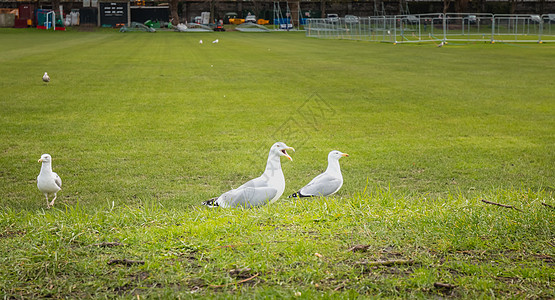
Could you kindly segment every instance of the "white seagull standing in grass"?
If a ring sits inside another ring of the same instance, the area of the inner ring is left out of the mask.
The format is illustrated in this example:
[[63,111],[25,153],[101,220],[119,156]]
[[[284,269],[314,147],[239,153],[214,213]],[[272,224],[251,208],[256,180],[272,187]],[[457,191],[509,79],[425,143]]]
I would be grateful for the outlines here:
[[48,72],[45,72],[42,78],[43,81],[47,83],[50,81],[50,78],[48,74],[46,73]]
[[212,42],[213,43],[219,43],[219,40],[217,39]]
[[285,189],[285,181],[281,166],[280,157],[284,156],[292,160],[286,150],[290,150],[294,151],[294,149],[281,142],[277,142],[271,148],[268,157],[266,168],[263,174],[259,177],[249,181],[237,188],[229,191],[216,198],[211,199],[202,203],[203,204],[211,207],[215,207],[219,206],[224,208],[243,207],[249,208],[263,205],[276,201],[283,193]]
[[203,39],[199,40],[199,44],[203,44],[203,40],[201,40]]
[[328,166],[325,172],[317,176],[305,186],[303,187],[297,192],[287,197],[290,198],[297,198],[308,197],[327,196],[336,193],[341,187],[343,183],[343,179],[340,168],[339,161],[340,157],[348,157],[349,155],[333,149],[328,155]]
[[[37,162],[42,162],[41,170],[37,178],[37,184],[39,191],[45,195],[47,202],[47,207],[53,206],[57,196],[57,192],[61,190],[62,182],[60,177],[56,173],[52,171],[52,164],[51,166],[52,159],[49,154],[43,154]],[[48,197],[49,194],[53,194],[54,196],[53,200],[50,203]]]

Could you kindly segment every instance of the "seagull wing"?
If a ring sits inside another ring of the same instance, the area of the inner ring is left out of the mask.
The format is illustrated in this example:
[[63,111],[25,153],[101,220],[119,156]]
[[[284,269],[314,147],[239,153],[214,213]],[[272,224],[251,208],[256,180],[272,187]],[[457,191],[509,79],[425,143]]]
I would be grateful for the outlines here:
[[250,180],[237,188],[237,189],[248,188],[258,188],[269,187],[268,178],[267,178],[263,176],[255,178],[251,180]]
[[267,203],[276,196],[277,192],[277,188],[265,187],[260,187],[256,188],[250,187],[245,187],[228,191],[220,196],[217,201],[220,206],[225,207],[253,207],[262,205]]
[[57,173],[53,172],[52,171],[52,175],[54,179],[55,184],[61,189],[62,185],[62,181],[60,177],[59,177]]
[[316,177],[309,183],[299,190],[301,194],[307,196],[327,196],[334,193],[341,187],[342,183],[341,178],[338,178],[325,173],[322,173]]

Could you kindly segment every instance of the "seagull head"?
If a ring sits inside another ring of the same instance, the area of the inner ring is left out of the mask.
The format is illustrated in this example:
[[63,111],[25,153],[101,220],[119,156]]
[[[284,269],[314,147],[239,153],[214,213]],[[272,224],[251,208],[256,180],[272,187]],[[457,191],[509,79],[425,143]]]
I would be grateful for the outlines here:
[[294,148],[287,146],[285,143],[281,142],[277,142],[272,146],[271,150],[271,154],[272,153],[279,156],[284,156],[288,158],[288,159],[292,161],[292,159],[287,152],[287,150],[290,150],[295,151]]
[[330,152],[328,156],[328,159],[334,159],[338,160],[343,157],[347,157],[350,156],[346,153],[343,153],[339,151],[335,150],[334,150]]
[[43,154],[39,160],[37,161],[39,162],[46,163],[50,163],[52,159],[50,155],[48,154]]

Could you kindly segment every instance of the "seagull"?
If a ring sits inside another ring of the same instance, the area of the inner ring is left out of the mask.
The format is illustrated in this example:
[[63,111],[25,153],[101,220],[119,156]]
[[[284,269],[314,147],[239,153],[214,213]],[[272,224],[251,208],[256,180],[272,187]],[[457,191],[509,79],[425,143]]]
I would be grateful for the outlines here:
[[348,157],[349,155],[333,149],[328,155],[328,166],[325,172],[317,176],[305,186],[297,192],[287,197],[290,198],[298,198],[307,197],[326,196],[331,195],[337,192],[341,187],[343,183],[343,179],[340,168],[339,161],[340,157]]
[[199,40],[199,44],[203,44],[203,40],[201,40],[203,39]]
[[[41,170],[37,178],[37,184],[39,191],[45,195],[47,202],[47,207],[53,206],[57,196],[57,192],[61,190],[62,182],[60,177],[56,173],[52,171],[51,163],[52,159],[49,154],[43,154],[37,162],[42,162]],[[55,194],[53,199],[50,203],[48,197],[49,194]]]
[[48,74],[46,73],[48,72],[45,72],[42,78],[43,81],[47,83],[50,81],[50,78]]
[[439,43],[437,47],[440,47],[445,46],[443,45],[445,44],[443,40],[440,44]]
[[217,39],[212,42],[213,43],[219,43],[219,40]]
[[285,181],[281,166],[280,157],[284,156],[293,161],[286,150],[295,150],[282,142],[278,142],[273,144],[269,152],[267,163],[264,173],[260,177],[253,179],[238,187],[227,192],[218,197],[209,200],[201,203],[210,207],[221,207],[225,208],[242,207],[247,207],[247,208],[259,206],[276,201],[283,193],[285,189]]

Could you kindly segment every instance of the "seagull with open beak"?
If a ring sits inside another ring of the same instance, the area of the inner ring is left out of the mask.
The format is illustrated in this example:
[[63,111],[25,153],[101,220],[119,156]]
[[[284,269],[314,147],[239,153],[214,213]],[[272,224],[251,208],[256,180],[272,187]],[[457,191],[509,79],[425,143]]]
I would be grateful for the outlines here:
[[292,161],[291,156],[286,152],[289,150],[294,151],[294,149],[281,142],[276,142],[270,149],[266,166],[264,173],[259,177],[249,181],[237,188],[229,191],[216,198],[203,202],[203,204],[212,207],[220,206],[225,208],[232,207],[254,207],[264,205],[276,201],[283,193],[285,189],[285,179],[281,167],[280,157],[284,156]]

